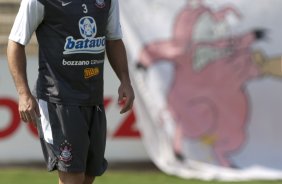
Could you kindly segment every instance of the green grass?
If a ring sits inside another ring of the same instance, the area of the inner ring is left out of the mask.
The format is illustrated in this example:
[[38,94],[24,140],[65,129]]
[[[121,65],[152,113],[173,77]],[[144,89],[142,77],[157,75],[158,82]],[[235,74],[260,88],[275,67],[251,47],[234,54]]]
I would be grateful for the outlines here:
[[[187,180],[181,179],[177,177],[171,176],[166,175],[159,171],[151,170],[147,171],[141,170],[143,171],[113,170],[108,170],[103,176],[96,179],[95,184],[225,184],[223,183],[232,184],[282,184],[282,181],[260,181],[238,182],[220,182],[212,181],[208,182],[196,180]],[[50,173],[46,172],[45,170],[39,169],[0,169],[0,184],[57,184],[57,176],[56,172]]]
[[56,174],[54,173],[45,173],[47,172],[41,169],[35,170],[37,169],[1,169],[0,172],[0,184],[49,184],[58,183],[57,181]]

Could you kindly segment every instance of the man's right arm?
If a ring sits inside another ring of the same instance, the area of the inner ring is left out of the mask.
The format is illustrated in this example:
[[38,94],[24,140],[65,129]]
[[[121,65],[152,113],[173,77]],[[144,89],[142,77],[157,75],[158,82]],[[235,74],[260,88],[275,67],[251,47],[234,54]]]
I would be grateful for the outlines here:
[[11,75],[12,75],[19,97],[19,111],[21,119],[26,122],[34,122],[35,119],[36,121],[36,116],[40,116],[38,105],[35,99],[32,95],[28,85],[28,83],[26,71],[26,60],[25,47],[22,45],[18,43],[11,40],[9,40],[8,45],[7,51],[8,63]]
[[26,122],[33,122],[39,114],[38,104],[35,99],[32,95],[28,85],[26,70],[26,62],[25,45],[27,45],[33,33],[42,21],[44,16],[44,6],[39,1],[35,0],[26,0],[22,1],[17,15],[12,28],[9,38],[8,46],[7,50],[8,62],[10,71],[15,83],[16,88],[19,95],[19,111],[21,119]]

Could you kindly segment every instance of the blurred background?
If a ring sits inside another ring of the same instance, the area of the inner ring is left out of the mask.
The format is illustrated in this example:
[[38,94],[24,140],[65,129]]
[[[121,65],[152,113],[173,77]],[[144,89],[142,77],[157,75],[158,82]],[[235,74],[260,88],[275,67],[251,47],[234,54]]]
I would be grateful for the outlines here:
[[[108,124],[108,136],[106,156],[110,164],[106,175],[98,179],[97,183],[111,183],[120,181],[124,183],[200,183],[221,181],[226,182],[234,181],[244,183],[282,183],[282,164],[281,135],[282,83],[281,76],[282,36],[281,11],[282,1],[276,0],[237,1],[227,0],[144,0],[140,1],[120,0],[121,23],[128,56],[132,81],[136,95],[136,100],[132,111],[122,116],[118,113],[120,108],[117,102],[117,90],[119,83],[108,63],[105,62],[105,102]],[[7,66],[6,49],[8,36],[21,1],[17,0],[0,0],[0,184],[17,183],[56,183],[55,173],[46,173],[40,146],[35,128],[20,121],[17,108],[17,94]],[[30,88],[33,88],[37,77],[38,59],[38,49],[35,34],[26,48],[28,64],[27,71]]]

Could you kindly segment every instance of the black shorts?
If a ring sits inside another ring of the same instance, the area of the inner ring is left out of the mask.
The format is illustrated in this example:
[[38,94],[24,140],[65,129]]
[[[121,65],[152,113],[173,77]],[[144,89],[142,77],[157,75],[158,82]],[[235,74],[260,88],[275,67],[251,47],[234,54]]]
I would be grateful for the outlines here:
[[107,167],[107,162],[104,157],[106,141],[106,117],[103,105],[95,106],[84,106],[62,105],[39,100],[39,104],[41,116],[40,120],[38,123],[38,130],[45,160],[49,171],[57,170],[65,172],[82,172],[90,176],[98,176],[103,174]]

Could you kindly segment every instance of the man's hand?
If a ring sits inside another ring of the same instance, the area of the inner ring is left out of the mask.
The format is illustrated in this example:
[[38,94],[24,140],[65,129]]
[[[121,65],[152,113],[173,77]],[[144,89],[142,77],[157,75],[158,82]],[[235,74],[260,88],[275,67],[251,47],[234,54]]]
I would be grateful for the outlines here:
[[20,118],[25,122],[31,122],[35,124],[37,118],[41,116],[40,115],[38,104],[35,98],[31,95],[20,95],[19,98],[19,108]]
[[27,76],[26,71],[26,61],[25,46],[15,42],[11,40],[9,40],[7,50],[7,55],[9,67],[12,76],[15,83],[15,85],[19,95],[19,105],[18,109],[20,114],[20,118],[25,122],[31,122],[35,123],[37,117],[40,117],[39,108],[37,102],[33,96],[32,95],[28,86]]
[[130,110],[132,108],[134,99],[134,92],[130,82],[129,74],[128,69],[128,64],[127,60],[125,47],[123,41],[120,39],[116,40],[107,40],[106,45],[106,49],[108,58],[111,65],[111,66],[115,72],[121,82],[121,84],[118,90],[119,97],[118,102],[120,104],[124,104],[120,112],[121,114],[126,112]]
[[132,108],[134,99],[135,98],[133,89],[131,85],[132,84],[127,84],[121,83],[121,84],[118,90],[119,95],[118,102],[120,104],[124,104],[120,112],[122,114],[128,111]]

